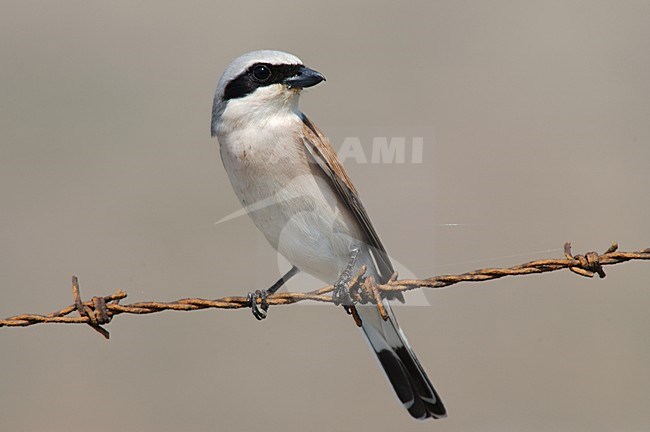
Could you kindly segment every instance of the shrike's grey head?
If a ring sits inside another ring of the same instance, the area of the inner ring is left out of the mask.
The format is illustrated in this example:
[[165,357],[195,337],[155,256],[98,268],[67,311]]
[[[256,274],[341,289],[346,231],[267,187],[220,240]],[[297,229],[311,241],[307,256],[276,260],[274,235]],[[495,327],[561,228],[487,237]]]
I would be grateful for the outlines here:
[[248,52],[234,60],[225,70],[218,83],[213,103],[211,131],[213,136],[217,135],[219,127],[226,120],[237,122],[253,118],[261,119],[288,110],[297,110],[298,98],[301,89],[318,84],[325,79],[320,73],[305,67],[300,59],[291,54],[279,51],[265,50]]

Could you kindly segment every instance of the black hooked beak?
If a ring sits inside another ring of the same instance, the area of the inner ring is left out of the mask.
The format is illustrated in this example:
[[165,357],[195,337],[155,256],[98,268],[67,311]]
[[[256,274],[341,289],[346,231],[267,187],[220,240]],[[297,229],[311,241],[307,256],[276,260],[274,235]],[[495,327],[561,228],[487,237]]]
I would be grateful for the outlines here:
[[301,65],[297,74],[293,76],[286,78],[283,82],[290,88],[304,88],[313,86],[325,80],[325,77],[321,73]]

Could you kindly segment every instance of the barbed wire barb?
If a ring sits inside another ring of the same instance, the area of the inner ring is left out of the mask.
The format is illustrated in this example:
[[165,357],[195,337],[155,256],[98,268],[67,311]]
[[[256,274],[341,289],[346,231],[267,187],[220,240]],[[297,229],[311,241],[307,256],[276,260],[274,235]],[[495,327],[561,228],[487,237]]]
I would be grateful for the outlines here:
[[[564,258],[537,260],[507,268],[486,268],[457,275],[448,275],[436,276],[421,280],[397,279],[397,274],[384,284],[377,284],[372,277],[363,278],[365,267],[353,277],[350,288],[352,298],[361,303],[371,302],[377,303],[382,316],[386,315],[378,299],[382,293],[427,288],[437,289],[463,282],[480,282],[504,277],[544,273],[567,269],[579,275],[592,278],[597,273],[601,279],[606,276],[602,266],[617,264],[633,260],[650,260],[650,248],[634,252],[619,252],[617,243],[612,244],[603,254],[589,252],[583,255],[571,255],[571,244],[567,242],[564,246]],[[73,275],[72,284],[74,304],[46,315],[30,314],[22,314],[0,320],[0,327],[25,327],[43,323],[87,324],[108,339],[110,333],[101,326],[107,324],[116,316],[122,314],[150,314],[168,310],[189,311],[213,308],[218,309],[237,309],[250,307],[250,301],[244,296],[231,296],[212,300],[196,298],[186,298],[171,302],[140,302],[124,305],[119,302],[128,296],[122,289],[111,295],[100,297],[94,297],[89,301],[82,301],[77,277]],[[310,292],[292,292],[269,295],[266,300],[269,305],[287,305],[308,300],[320,302],[332,303],[331,292],[334,288],[330,285]],[[76,311],[80,313],[78,317],[68,315]]]

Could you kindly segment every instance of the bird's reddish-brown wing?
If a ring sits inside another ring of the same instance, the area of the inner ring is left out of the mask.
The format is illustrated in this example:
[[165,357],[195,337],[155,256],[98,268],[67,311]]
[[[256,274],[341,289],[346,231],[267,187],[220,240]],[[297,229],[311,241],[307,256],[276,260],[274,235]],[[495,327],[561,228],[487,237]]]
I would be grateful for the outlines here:
[[355,188],[346,172],[335,151],[327,139],[322,133],[307,117],[303,115],[303,142],[325,175],[331,182],[342,200],[347,206],[366,236],[365,240],[370,247],[369,249],[377,265],[377,269],[382,280],[377,282],[384,283],[389,279],[394,271],[385,249],[378,236],[361,201]]

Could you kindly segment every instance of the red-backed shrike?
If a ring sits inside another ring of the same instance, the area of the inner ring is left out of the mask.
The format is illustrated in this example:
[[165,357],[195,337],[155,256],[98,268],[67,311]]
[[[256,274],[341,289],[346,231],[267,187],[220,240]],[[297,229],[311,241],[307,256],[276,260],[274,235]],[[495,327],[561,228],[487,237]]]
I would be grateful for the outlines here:
[[[257,293],[262,296],[274,292],[297,271],[303,271],[335,287],[333,295],[335,301],[351,307],[352,303],[348,289],[351,276],[363,265],[367,266],[366,276],[371,275],[380,283],[386,282],[394,272],[388,256],[360,200],[355,188],[326,137],[299,109],[299,97],[303,88],[314,86],[325,79],[321,74],[304,66],[300,59],[290,54],[277,51],[257,51],[241,55],[228,66],[219,81],[214,98],[211,132],[218,138],[222,160],[234,190],[250,217],[272,246],[292,264],[293,268],[267,291]],[[398,325],[387,299],[382,302],[390,317],[384,322],[375,304],[355,305],[363,330],[398,397],[412,416],[418,419],[446,417],[446,410]],[[253,295],[250,302],[255,316],[262,320],[267,310],[261,310]],[[401,292],[392,297],[404,301]]]

